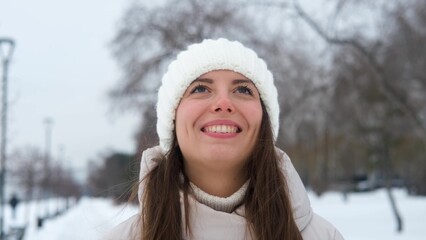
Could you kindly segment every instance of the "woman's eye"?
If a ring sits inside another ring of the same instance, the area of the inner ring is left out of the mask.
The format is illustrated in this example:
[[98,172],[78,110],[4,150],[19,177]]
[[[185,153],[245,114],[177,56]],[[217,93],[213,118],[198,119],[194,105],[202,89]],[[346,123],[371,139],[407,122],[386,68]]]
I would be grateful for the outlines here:
[[191,92],[191,94],[194,93],[202,93],[207,92],[207,88],[206,87],[202,85],[199,85],[195,87]]
[[250,95],[253,95],[253,93],[251,89],[249,87],[245,86],[239,86],[238,88],[237,86],[236,92],[239,93]]

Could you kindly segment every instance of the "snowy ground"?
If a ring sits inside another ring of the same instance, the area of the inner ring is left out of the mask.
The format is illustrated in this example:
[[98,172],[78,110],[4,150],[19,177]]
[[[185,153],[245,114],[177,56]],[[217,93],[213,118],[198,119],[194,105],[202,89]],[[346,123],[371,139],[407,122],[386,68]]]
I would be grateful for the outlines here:
[[401,233],[396,233],[396,222],[391,210],[390,204],[384,189],[369,193],[353,193],[348,196],[347,202],[343,202],[343,194],[329,193],[324,195],[320,198],[310,195],[311,203],[315,211],[333,223],[348,240],[409,240],[415,240],[426,239],[426,197],[415,197],[407,195],[405,191],[401,190],[392,191],[396,198],[398,208],[402,217],[404,231]]
[[[394,191],[398,206],[404,221],[404,232],[399,234],[395,232],[396,226],[385,191],[380,190],[370,193],[357,193],[349,194],[347,201],[343,201],[343,195],[336,193],[326,193],[320,198],[310,195],[312,205],[316,212],[334,224],[348,240],[415,240],[426,239],[426,197],[415,197],[409,196],[402,190]],[[26,208],[22,203],[19,207],[16,220],[12,220],[10,210],[6,209],[5,215],[7,227],[21,225],[27,223],[28,228],[24,240],[97,240],[104,232],[135,213],[137,209],[132,206],[114,206],[110,200],[103,199],[83,198],[79,203],[64,214],[55,218],[45,221],[42,228],[37,229],[36,220],[38,214],[45,212],[46,207],[40,204],[32,204],[30,208]],[[51,213],[55,208],[55,203],[51,203]]]
[[76,205],[71,207],[68,211],[61,215],[44,221],[41,228],[37,227],[37,216],[46,216],[46,212],[54,213],[59,208],[57,202],[51,202],[49,211],[45,204],[33,203],[28,208],[22,203],[17,209],[16,220],[12,220],[10,209],[5,212],[6,220],[6,231],[12,227],[27,226],[24,240],[94,240],[98,239],[108,230],[126,219],[137,211],[136,206],[123,205],[119,206],[113,205],[111,200],[107,199],[87,198],[82,198]]

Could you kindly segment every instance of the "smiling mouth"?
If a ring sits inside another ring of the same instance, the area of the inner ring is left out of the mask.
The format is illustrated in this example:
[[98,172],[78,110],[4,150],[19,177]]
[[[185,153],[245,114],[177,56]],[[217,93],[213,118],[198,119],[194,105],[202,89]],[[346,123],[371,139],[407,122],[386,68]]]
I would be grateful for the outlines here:
[[237,133],[241,132],[241,129],[235,126],[225,125],[210,125],[212,126],[208,126],[201,129],[202,132],[209,133],[215,133],[228,134]]

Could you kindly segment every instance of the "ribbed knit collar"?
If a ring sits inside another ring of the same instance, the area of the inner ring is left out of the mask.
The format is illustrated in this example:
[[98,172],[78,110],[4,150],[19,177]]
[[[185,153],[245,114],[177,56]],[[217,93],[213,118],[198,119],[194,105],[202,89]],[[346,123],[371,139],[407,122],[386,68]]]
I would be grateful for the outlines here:
[[205,192],[199,188],[191,182],[190,183],[195,199],[201,203],[210,207],[218,211],[226,212],[230,213],[235,210],[236,207],[242,203],[248,187],[249,181],[246,181],[242,187],[230,196],[225,198],[212,195]]

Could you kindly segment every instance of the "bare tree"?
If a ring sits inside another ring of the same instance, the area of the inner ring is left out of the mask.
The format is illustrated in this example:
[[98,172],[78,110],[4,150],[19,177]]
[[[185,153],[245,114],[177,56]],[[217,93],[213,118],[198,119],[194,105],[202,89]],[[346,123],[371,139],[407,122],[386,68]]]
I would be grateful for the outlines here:
[[24,193],[26,201],[33,200],[39,197],[42,192],[49,192],[57,197],[68,197],[72,196],[77,197],[81,197],[81,188],[70,172],[65,169],[58,161],[51,161],[48,167],[50,168],[50,183],[45,182],[46,166],[45,155],[38,149],[34,147],[22,147],[11,154],[11,164],[10,169],[13,182],[20,186]]
[[40,187],[39,183],[40,183],[42,175],[42,167],[44,156],[42,152],[36,148],[32,147],[26,147],[21,149],[20,149],[11,154],[11,163],[10,170],[13,177],[13,181],[20,185],[24,191],[25,195],[25,200],[30,200],[34,199],[37,191]]
[[[24,147],[24,148],[17,150],[11,154],[10,158],[11,162],[10,166],[10,170],[12,178],[12,181],[22,188],[24,196],[24,201],[30,201],[36,199],[41,187],[40,184],[42,178],[44,155],[40,150],[34,147]],[[25,211],[25,218],[28,223],[30,215],[28,206]]]
[[[397,150],[395,142],[410,133],[414,136],[412,129],[416,129],[421,132],[424,145],[426,137],[426,122],[424,118],[424,111],[425,95],[418,92],[424,92],[423,71],[420,65],[425,62],[424,45],[424,31],[420,29],[424,26],[425,12],[425,4],[421,1],[399,2],[394,6],[389,6],[390,12],[385,12],[386,20],[383,25],[389,26],[390,31],[383,34],[385,38],[371,39],[362,36],[362,32],[357,32],[353,35],[345,35],[341,36],[335,33],[331,34],[325,30],[295,1],[294,7],[298,15],[302,19],[329,44],[342,47],[337,52],[334,67],[338,67],[336,74],[336,90],[342,89],[343,85],[341,81],[347,78],[346,83],[351,85],[354,92],[348,92],[344,95],[333,95],[343,97],[338,99],[333,98],[330,106],[337,115],[347,112],[347,116],[343,118],[349,125],[341,129],[350,129],[364,139],[368,157],[380,159],[377,163],[385,178],[385,184],[389,198],[397,223],[397,231],[402,231],[402,219],[396,207],[395,201],[391,191],[391,182],[394,172],[391,150]],[[345,1],[338,1],[336,10],[340,11]],[[387,22],[395,24],[393,29]],[[412,86],[419,86],[421,90],[417,88]]]
[[[416,112],[423,124],[426,125],[426,85],[426,75],[424,71],[424,67],[426,63],[426,47],[424,43],[426,40],[426,3],[423,1],[411,0],[403,3],[399,3],[396,7],[389,10],[387,14],[391,20],[387,26],[389,27],[381,54],[381,60],[389,77],[390,82],[398,89],[399,93],[406,104],[411,106]],[[415,148],[409,152],[405,151],[399,158],[401,163],[400,165],[405,171],[401,173],[409,180],[409,187],[411,191],[420,194],[426,194],[426,188],[424,184],[425,178],[423,173],[426,169],[426,165],[424,159],[426,152],[426,137],[418,126],[417,122],[407,118],[406,120],[397,122],[393,131],[401,137],[397,147],[402,148],[400,143],[409,140]],[[411,169],[405,162],[408,156],[416,167]],[[406,116],[403,111],[402,117]],[[393,118],[395,123],[397,119]],[[411,151],[414,151],[414,157]]]
[[205,38],[224,36],[235,38],[240,35],[249,35],[249,21],[239,15],[237,5],[224,1],[208,1],[194,0],[178,1],[172,0],[155,7],[144,5],[141,1],[136,1],[130,6],[116,35],[111,45],[113,52],[124,72],[122,80],[110,94],[116,100],[122,99],[126,105],[135,106],[139,109],[144,109],[147,102],[153,101],[155,91],[160,82],[160,77],[171,57],[191,43],[198,42]]

